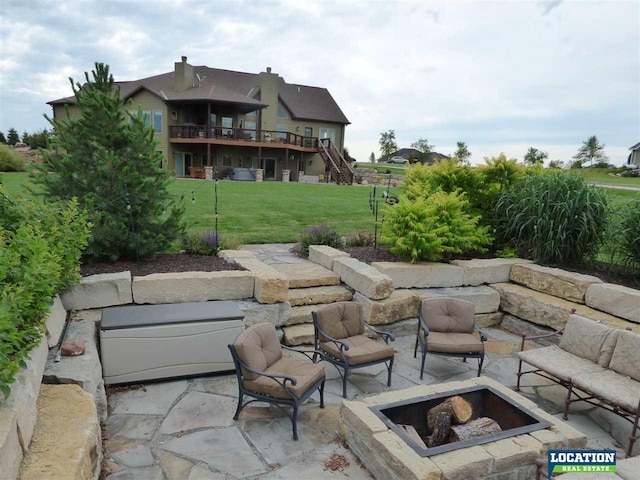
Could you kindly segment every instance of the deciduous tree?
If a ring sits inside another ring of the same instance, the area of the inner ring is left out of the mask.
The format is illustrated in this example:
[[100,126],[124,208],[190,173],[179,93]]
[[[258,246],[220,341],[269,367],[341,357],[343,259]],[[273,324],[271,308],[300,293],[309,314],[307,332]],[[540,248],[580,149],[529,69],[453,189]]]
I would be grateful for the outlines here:
[[595,135],[588,138],[588,140],[584,141],[582,147],[578,151],[578,152],[573,158],[581,162],[582,165],[588,161],[592,166],[595,159],[598,162],[605,162],[609,159],[604,153],[605,144],[600,144],[596,136]]
[[525,165],[535,165],[538,163],[544,163],[544,159],[548,158],[548,153],[537,149],[538,148],[530,147],[529,148],[523,159]]
[[468,160],[471,156],[471,152],[469,151],[467,146],[465,142],[460,141],[458,142],[457,143],[457,149],[454,153],[454,157],[458,158],[461,162],[466,163],[468,163]]
[[435,147],[434,145],[429,144],[427,139],[425,138],[421,138],[415,142],[411,144],[411,147],[416,149],[420,151],[422,154],[432,152]]
[[385,160],[392,156],[394,152],[398,151],[398,146],[395,137],[395,130],[389,130],[380,134],[379,145],[380,143],[381,159]]

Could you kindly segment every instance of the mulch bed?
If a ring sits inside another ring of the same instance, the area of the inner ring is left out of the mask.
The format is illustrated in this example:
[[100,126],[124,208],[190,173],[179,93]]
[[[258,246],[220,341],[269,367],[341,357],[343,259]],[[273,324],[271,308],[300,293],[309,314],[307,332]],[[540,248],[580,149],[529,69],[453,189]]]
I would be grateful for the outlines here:
[[133,276],[142,276],[157,273],[165,273],[195,271],[211,272],[229,270],[244,270],[244,268],[234,264],[230,264],[221,258],[213,256],[200,256],[178,253],[158,254],[153,258],[138,261],[132,260],[121,260],[114,262],[104,262],[82,265],[79,273],[83,276],[105,273],[113,273],[125,271],[130,271]]

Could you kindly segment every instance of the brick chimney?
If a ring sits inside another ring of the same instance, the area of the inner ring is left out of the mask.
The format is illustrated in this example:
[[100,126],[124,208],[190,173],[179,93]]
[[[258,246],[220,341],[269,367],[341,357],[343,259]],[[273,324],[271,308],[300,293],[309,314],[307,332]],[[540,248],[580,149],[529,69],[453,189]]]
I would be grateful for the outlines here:
[[185,91],[191,88],[195,85],[195,74],[194,67],[187,63],[187,56],[181,56],[181,62],[175,62],[174,67],[174,89],[177,91]]

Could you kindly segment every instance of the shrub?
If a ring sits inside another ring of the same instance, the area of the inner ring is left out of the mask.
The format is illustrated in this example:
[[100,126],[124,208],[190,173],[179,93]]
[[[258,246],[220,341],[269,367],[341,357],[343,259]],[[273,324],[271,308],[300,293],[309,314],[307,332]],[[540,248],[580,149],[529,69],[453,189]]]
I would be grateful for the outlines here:
[[369,231],[362,230],[357,232],[346,237],[346,245],[350,247],[371,246],[375,244],[375,238],[373,233]]
[[22,157],[12,148],[4,144],[0,144],[0,171],[5,172],[18,172],[24,170],[24,163]]
[[478,227],[479,217],[474,217],[465,212],[469,204],[460,193],[447,193],[439,191],[427,198],[418,198],[414,201],[403,195],[396,206],[386,208],[381,237],[382,241],[389,245],[392,253],[408,259],[413,263],[422,260],[435,261],[468,251],[485,251],[485,247],[491,243],[487,227]]
[[79,211],[77,202],[73,201],[68,204],[14,201],[3,195],[0,199],[0,296],[0,392],[6,397],[9,393],[9,386],[30,350],[38,344],[44,332],[44,322],[55,294],[67,289],[80,279],[78,272],[80,257],[89,235],[86,213]]
[[498,199],[495,210],[495,225],[497,234],[500,239],[518,251],[520,255],[531,257],[538,262],[550,264],[577,263],[594,256],[602,242],[607,222],[606,216],[607,202],[605,193],[587,183],[582,176],[560,172],[554,172],[546,175],[532,175],[502,194]]
[[[487,207],[492,208],[499,195],[503,192],[513,187],[515,183],[524,178],[525,174],[525,168],[517,163],[517,159],[508,159],[502,152],[498,157],[489,157],[485,158],[485,165],[481,170],[484,178],[485,198],[484,200]],[[533,170],[542,170],[542,165],[541,163],[536,166],[529,167]]]
[[209,229],[199,231],[191,232],[183,236],[183,248],[186,253],[193,255],[215,256],[221,250],[221,239],[217,234],[215,230]]
[[303,231],[301,235],[297,250],[300,256],[308,257],[310,245],[326,245],[336,248],[341,247],[341,236],[329,226],[325,224],[319,224],[321,225],[312,226]]

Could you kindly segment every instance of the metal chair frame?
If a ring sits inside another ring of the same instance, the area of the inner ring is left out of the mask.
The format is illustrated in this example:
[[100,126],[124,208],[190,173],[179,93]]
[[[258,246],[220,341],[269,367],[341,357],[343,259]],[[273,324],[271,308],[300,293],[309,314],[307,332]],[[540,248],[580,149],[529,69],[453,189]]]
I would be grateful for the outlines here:
[[[422,308],[420,308],[418,315],[418,322],[416,340],[414,351],[414,358],[417,358],[417,354],[418,346],[420,346],[422,358],[421,359],[420,380],[424,379],[423,378],[425,361],[427,353],[440,356],[462,358],[465,363],[467,358],[477,358],[479,363],[477,376],[480,376],[484,360],[485,352],[484,344],[487,339],[487,334],[478,327],[476,322],[474,320],[474,330],[479,332],[482,343],[482,352],[474,353],[459,353],[437,352],[428,350],[428,337],[430,330],[426,324],[422,314]],[[423,341],[420,335],[420,330],[423,329],[425,333]]]
[[[292,423],[293,439],[298,441],[297,426],[297,419],[299,406],[307,400],[317,389],[320,393],[320,408],[324,408],[324,395],[325,377],[315,383],[299,398],[290,390],[288,386],[294,386],[298,383],[294,377],[286,375],[279,375],[267,373],[250,367],[240,359],[233,344],[227,346],[230,351],[234,362],[239,391],[238,404],[233,420],[237,421],[242,410],[248,405],[257,401],[269,403],[279,408],[288,416]],[[277,398],[261,393],[249,390],[244,387],[242,368],[258,375],[271,378],[283,388],[283,389],[290,397],[289,399]],[[281,345],[283,349],[303,354],[314,363],[317,363],[316,358],[320,352],[312,350],[300,350]],[[293,407],[291,415],[284,409],[282,405]],[[254,398],[243,404],[244,395]]]
[[[563,420],[568,420],[568,414],[571,403],[582,401],[601,408],[617,415],[626,420],[632,424],[632,428],[629,438],[629,442],[626,454],[630,458],[636,440],[640,439],[640,399],[634,412],[613,404],[610,401],[578,387],[571,382],[557,378],[540,369],[522,371],[523,360],[519,360],[517,376],[516,391],[520,391],[520,385],[521,377],[526,374],[534,374],[549,380],[568,389],[565,401],[565,408],[563,414]],[[564,328],[548,334],[532,336],[521,334],[522,339],[521,344],[520,351],[524,350],[526,340],[534,340],[556,336],[561,336],[564,332]],[[576,398],[572,399],[572,393]]]
[[[343,398],[347,398],[347,384],[348,376],[351,370],[384,363],[388,371],[388,377],[387,386],[391,387],[391,379],[394,360],[394,356],[365,363],[356,365],[350,365],[348,359],[344,352],[349,350],[349,345],[342,340],[333,338],[322,330],[318,323],[316,312],[312,312],[314,328],[314,341],[315,349],[322,359],[332,364],[341,376],[343,384]],[[319,335],[334,343],[339,350],[340,358],[336,358],[327,352],[321,350]],[[366,328],[371,330],[384,340],[385,344],[389,344],[389,341],[395,341],[395,337],[389,333],[381,331],[369,325],[366,321],[362,320]]]

